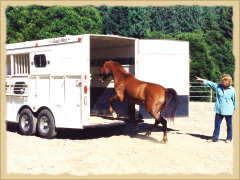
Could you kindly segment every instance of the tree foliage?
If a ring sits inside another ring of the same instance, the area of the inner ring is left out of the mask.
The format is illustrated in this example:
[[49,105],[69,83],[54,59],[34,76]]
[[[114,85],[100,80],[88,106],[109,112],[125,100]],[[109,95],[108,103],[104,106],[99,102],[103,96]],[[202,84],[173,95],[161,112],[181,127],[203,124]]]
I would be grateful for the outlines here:
[[80,7],[68,7],[54,6],[50,7],[36,6],[30,6],[24,7],[21,6],[17,7],[8,7],[6,11],[7,21],[7,43],[22,41],[26,41],[39,39],[50,38],[68,35],[74,35],[78,34],[91,33],[98,34],[102,33],[102,19],[99,12],[96,8],[90,6]]
[[112,34],[138,38],[144,38],[146,35],[150,30],[150,13],[146,8],[136,7],[127,7],[121,6],[113,7],[101,6],[99,9],[104,20],[103,25],[104,23],[104,34]]
[[201,29],[202,24],[203,12],[202,8],[198,6],[175,6],[171,7],[148,7],[148,8],[151,13],[151,20],[152,18],[151,25],[151,31],[160,31],[166,34],[175,35],[176,35],[182,32],[191,32],[197,29]]

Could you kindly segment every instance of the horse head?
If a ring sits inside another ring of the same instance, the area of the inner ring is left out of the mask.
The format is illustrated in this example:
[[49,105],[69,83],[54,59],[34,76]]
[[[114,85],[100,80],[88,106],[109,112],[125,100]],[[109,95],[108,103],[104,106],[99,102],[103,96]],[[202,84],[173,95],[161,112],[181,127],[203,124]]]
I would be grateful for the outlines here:
[[104,82],[104,81],[108,76],[109,75],[113,74],[112,73],[112,70],[110,66],[110,65],[112,61],[106,61],[100,69],[100,73],[99,82],[100,80],[103,84]]
[[110,65],[111,61],[106,61],[103,65],[100,70],[102,75],[110,75],[112,72]]

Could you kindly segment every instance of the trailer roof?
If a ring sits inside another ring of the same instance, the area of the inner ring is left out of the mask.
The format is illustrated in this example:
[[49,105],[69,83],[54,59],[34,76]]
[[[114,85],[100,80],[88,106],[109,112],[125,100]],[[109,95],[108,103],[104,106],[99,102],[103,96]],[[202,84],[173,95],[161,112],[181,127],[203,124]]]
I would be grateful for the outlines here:
[[[85,34],[81,35],[67,35],[63,37],[45,39],[41,40],[28,41],[24,42],[15,43],[11,44],[7,44],[6,47],[7,50],[14,50],[18,49],[31,48],[45,46],[53,45],[70,43],[75,42],[81,42],[81,41],[84,37],[89,36],[90,38],[91,44],[91,48],[98,49],[112,47],[119,47],[123,46],[124,47],[128,46],[132,46],[136,38],[133,38],[116,35],[111,35],[93,34]],[[177,41],[175,40],[166,40],[169,41]],[[159,39],[151,39],[154,40],[161,40]],[[166,41],[165,38],[164,41]]]
[[91,35],[90,38],[91,48],[94,49],[98,49],[113,48],[118,47],[116,48],[123,47],[133,46],[135,42],[135,39],[133,38],[124,37],[120,36],[108,35]]
[[[63,37],[53,38],[46,39],[40,40],[29,41],[16,43],[11,44],[7,44],[6,47],[7,50],[19,49],[36,47],[45,46],[51,45],[68,43],[81,41],[84,36],[89,36],[92,40],[96,40],[98,39],[104,41],[116,39],[122,40],[122,42],[128,40],[135,40],[135,38],[131,38],[115,35],[107,35],[89,34],[85,34],[81,35],[67,35]],[[104,46],[104,44],[101,44],[101,46]]]

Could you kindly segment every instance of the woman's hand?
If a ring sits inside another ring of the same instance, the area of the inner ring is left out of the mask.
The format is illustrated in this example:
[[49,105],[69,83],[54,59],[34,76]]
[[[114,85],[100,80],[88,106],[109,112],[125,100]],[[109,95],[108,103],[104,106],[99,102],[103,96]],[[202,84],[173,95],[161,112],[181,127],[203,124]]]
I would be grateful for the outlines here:
[[202,82],[205,80],[197,76],[195,76],[196,80]]

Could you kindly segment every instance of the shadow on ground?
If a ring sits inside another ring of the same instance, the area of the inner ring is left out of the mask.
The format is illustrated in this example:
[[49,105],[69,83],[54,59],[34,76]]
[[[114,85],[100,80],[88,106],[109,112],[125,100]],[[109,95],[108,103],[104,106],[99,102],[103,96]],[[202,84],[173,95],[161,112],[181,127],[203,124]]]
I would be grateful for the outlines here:
[[[187,133],[187,135],[188,135],[202,139],[207,140],[213,139],[212,138],[212,136],[210,136],[199,134]],[[220,138],[219,141],[225,141],[225,139]]]
[[[113,123],[88,126],[83,129],[57,129],[57,135],[54,139],[60,139],[79,140],[94,139],[106,137],[118,136],[122,135],[131,137],[132,138],[137,138],[145,140],[147,140],[155,142],[160,142],[162,138],[163,134],[163,130],[161,125],[160,125],[151,132],[161,132],[159,137],[160,138],[156,139],[150,136],[149,137],[145,136],[146,131],[149,129],[154,125],[143,122],[138,123],[138,128],[137,128],[131,123],[120,122],[114,123],[114,120]],[[19,133],[18,129],[18,125],[15,123],[7,123],[7,131],[15,133]],[[174,129],[168,128],[167,130],[168,132],[173,131],[179,131]]]
[[211,136],[210,136],[199,134],[187,133],[187,135],[188,135],[202,139],[207,140],[211,139],[213,137]]

